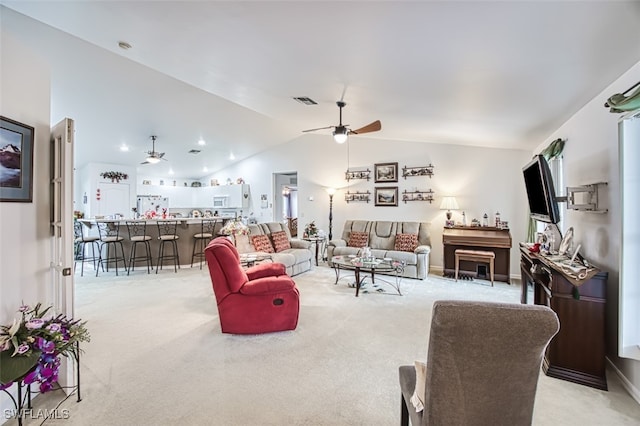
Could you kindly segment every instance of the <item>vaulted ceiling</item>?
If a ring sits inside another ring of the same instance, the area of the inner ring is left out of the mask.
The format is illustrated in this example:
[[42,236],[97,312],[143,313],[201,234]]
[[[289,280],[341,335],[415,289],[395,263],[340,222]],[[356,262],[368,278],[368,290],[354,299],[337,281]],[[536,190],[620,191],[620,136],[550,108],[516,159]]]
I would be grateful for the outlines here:
[[[84,1],[1,1],[1,28],[40,53],[51,64],[52,121],[71,116],[76,122],[76,162],[98,161],[134,165],[144,174],[166,174],[170,167],[180,177],[198,178],[277,144],[308,138],[301,130],[338,124],[337,100],[345,99],[344,122],[356,128],[380,118],[382,131],[355,137],[524,149],[533,149],[572,115],[640,59],[640,1],[409,1],[226,1],[130,1],[108,2]],[[154,165],[139,165],[151,145],[149,135],[158,135],[156,147],[169,161]],[[292,100],[299,95],[312,98],[318,105],[308,106]],[[329,149],[333,142],[328,129],[324,131]],[[118,45],[122,40],[133,47],[125,50]],[[190,149],[201,149],[200,155],[188,154]],[[131,148],[129,152],[119,151],[123,143]]]

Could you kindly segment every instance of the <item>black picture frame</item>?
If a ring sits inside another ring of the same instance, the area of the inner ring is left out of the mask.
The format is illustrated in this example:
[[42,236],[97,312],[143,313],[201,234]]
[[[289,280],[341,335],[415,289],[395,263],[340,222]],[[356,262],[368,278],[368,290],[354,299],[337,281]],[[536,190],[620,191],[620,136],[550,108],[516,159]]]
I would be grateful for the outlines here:
[[375,206],[389,206],[398,207],[398,186],[393,187],[375,187],[374,200],[375,198]]
[[33,202],[33,174],[34,140],[35,129],[32,127],[0,115],[0,202]]
[[392,162],[390,163],[379,163],[374,165],[374,173],[375,183],[398,182],[398,162]]

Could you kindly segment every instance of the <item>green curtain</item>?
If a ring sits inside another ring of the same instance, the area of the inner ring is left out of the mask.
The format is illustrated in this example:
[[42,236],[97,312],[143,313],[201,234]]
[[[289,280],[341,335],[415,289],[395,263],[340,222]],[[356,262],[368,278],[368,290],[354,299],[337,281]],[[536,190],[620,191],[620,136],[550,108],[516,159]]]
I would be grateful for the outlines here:
[[[621,94],[615,94],[609,98],[605,104],[605,107],[609,107],[611,113],[619,113],[628,112],[636,110],[640,110],[640,81],[631,88]],[[630,93],[627,97],[624,95]]]
[[[545,158],[548,161],[560,156],[562,153],[565,145],[565,141],[559,138],[552,142],[546,148],[541,151],[541,153]],[[531,243],[535,242],[536,225],[536,221],[529,216],[529,220],[527,232],[527,242]]]

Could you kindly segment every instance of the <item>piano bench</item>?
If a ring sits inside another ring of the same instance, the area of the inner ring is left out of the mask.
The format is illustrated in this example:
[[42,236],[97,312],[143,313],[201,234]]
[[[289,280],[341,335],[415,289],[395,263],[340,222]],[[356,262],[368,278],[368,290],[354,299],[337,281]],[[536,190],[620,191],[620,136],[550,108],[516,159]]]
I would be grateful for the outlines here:
[[458,281],[459,268],[459,264],[460,260],[488,263],[490,272],[491,285],[493,288],[494,282],[494,267],[495,253],[490,251],[469,250],[463,249],[455,249],[455,280]]

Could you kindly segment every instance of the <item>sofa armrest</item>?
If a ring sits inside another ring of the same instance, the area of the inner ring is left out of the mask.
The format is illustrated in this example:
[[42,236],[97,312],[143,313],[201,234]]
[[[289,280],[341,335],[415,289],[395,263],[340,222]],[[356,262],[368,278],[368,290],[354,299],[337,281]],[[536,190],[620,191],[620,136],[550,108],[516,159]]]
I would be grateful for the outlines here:
[[244,295],[263,295],[286,292],[291,291],[296,288],[295,282],[287,275],[279,275],[281,276],[265,277],[256,279],[248,282],[240,288],[239,292]]
[[262,263],[249,268],[245,272],[249,280],[255,280],[260,278],[283,275],[286,275],[286,268],[284,264],[280,263]]
[[297,239],[291,239],[290,242],[291,248],[306,249],[310,249],[311,246],[311,242],[303,240]]
[[419,245],[414,251],[414,253],[418,254],[423,253],[429,254],[431,250],[431,247],[426,245]]
[[347,246],[347,242],[345,240],[341,239],[334,239],[329,241],[328,245],[334,247],[345,247]]

